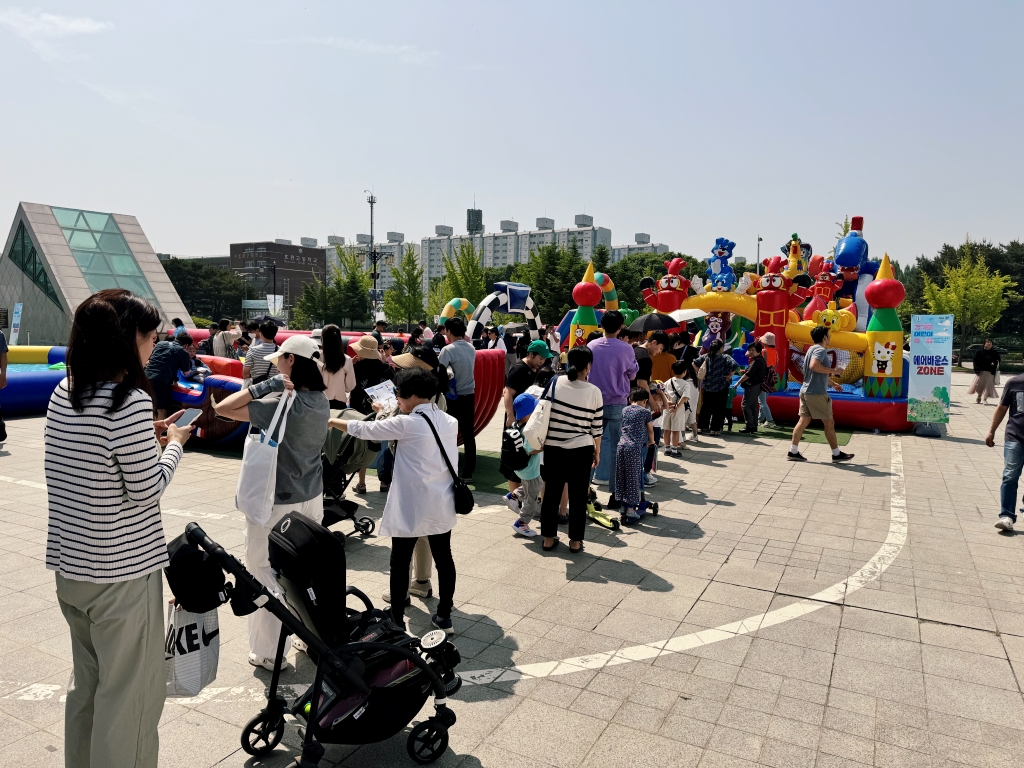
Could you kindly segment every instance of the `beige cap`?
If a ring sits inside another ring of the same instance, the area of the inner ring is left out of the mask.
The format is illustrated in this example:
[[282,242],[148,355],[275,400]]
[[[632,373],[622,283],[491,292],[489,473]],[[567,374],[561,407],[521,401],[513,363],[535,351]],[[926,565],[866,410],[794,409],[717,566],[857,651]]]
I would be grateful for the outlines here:
[[320,348],[313,339],[304,335],[291,335],[279,346],[278,350],[267,356],[264,359],[274,364],[285,353],[309,359],[322,366],[322,362]]

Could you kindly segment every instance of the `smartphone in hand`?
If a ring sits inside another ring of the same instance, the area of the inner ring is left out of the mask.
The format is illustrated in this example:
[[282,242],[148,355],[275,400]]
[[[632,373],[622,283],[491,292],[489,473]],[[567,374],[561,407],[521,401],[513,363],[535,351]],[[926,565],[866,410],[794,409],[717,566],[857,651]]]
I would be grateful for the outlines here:
[[185,410],[179,418],[173,423],[175,427],[185,428],[194,423],[202,413],[202,409],[190,408]]

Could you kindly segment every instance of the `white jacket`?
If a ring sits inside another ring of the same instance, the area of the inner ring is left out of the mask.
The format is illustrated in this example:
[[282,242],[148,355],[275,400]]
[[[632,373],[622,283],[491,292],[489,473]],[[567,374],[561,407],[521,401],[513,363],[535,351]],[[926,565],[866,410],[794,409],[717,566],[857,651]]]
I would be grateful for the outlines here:
[[457,519],[454,506],[453,481],[433,434],[421,413],[425,413],[437,431],[452,466],[458,468],[457,438],[458,422],[431,404],[418,405],[411,414],[401,414],[378,421],[349,422],[349,433],[355,438],[383,442],[396,440],[393,476],[378,535],[390,537],[418,537],[444,533],[453,529]]

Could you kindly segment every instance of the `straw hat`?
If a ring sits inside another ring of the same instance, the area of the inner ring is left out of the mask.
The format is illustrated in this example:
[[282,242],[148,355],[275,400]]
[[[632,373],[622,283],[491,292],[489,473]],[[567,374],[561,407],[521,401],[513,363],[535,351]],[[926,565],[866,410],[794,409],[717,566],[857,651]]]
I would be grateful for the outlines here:
[[430,364],[410,353],[404,353],[392,357],[391,361],[393,365],[399,368],[406,368],[419,367],[428,370],[433,370]]
[[375,359],[380,359],[378,348],[378,344],[376,338],[371,335],[364,335],[358,339],[355,343],[350,345],[351,347],[360,358]]

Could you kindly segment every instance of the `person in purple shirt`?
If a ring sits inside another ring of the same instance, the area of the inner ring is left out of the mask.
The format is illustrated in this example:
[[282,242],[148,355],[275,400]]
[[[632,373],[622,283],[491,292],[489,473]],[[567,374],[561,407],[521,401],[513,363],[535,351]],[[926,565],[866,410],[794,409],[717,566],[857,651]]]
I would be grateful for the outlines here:
[[623,314],[614,310],[604,313],[601,322],[605,337],[590,342],[588,346],[594,358],[588,380],[600,389],[604,402],[600,461],[595,473],[595,482],[601,485],[608,485],[610,480],[614,481],[616,451],[621,433],[621,413],[628,400],[631,380],[636,377],[639,368],[632,346],[617,338],[624,321]]

